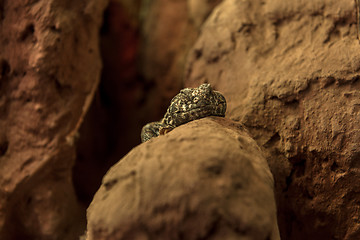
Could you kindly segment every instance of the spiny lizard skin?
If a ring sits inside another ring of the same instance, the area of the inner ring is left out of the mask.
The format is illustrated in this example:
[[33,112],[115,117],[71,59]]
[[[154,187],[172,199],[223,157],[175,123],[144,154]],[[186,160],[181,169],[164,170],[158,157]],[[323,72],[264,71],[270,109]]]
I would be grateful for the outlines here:
[[141,137],[141,142],[146,142],[152,138],[166,133],[178,126],[194,120],[210,116],[225,116],[226,108],[227,106],[225,97],[220,93],[213,90],[210,84],[203,84],[196,88],[186,88],[181,90],[171,101],[170,105],[167,110],[166,113],[161,121],[148,123],[142,128]]

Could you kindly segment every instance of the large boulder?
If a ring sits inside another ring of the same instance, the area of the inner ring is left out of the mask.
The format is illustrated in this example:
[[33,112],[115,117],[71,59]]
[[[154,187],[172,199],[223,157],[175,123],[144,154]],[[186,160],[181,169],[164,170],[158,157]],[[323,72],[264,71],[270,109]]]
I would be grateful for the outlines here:
[[217,117],[208,117],[185,124],[164,135],[160,136],[138,146],[131,151],[108,171],[88,210],[88,240],[133,239],[270,239],[279,239],[276,217],[276,208],[273,190],[273,178],[262,152],[255,142],[247,133],[242,126],[230,120]]

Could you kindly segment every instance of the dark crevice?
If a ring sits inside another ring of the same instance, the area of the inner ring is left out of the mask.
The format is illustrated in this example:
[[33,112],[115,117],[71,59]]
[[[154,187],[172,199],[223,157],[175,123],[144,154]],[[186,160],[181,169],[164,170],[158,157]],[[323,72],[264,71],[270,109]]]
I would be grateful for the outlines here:
[[336,162],[335,160],[331,166],[331,171],[333,171],[333,172],[337,170],[339,167],[339,166]]
[[217,55],[217,56],[211,58],[207,60],[207,63],[210,64],[216,63],[220,60],[220,56]]
[[327,38],[323,41],[324,44],[329,42],[333,37],[339,38],[341,37],[341,33],[339,29],[339,27],[347,26],[351,24],[353,20],[353,18],[351,14],[344,16],[335,20],[332,27],[328,30],[327,34]]
[[305,172],[305,166],[306,160],[304,159],[298,159],[293,165],[291,172],[286,178],[286,186],[283,191],[286,192],[289,188],[292,183],[294,178],[298,178],[304,176]]
[[279,134],[278,133],[277,131],[263,146],[266,148],[272,147],[273,146],[279,142],[280,140],[281,139]]
[[35,29],[34,24],[29,24],[22,32],[20,35],[19,39],[20,41],[24,41],[29,38],[32,37],[35,31]]
[[5,1],[1,0],[0,1],[0,21],[4,20],[5,16],[4,15],[4,5]]
[[26,201],[26,205],[30,205],[33,201],[32,197],[30,196],[29,196]]
[[119,181],[116,179],[112,180],[111,180],[105,183],[104,184],[106,190],[109,190]]
[[283,188],[283,192],[287,192],[291,184],[292,184],[294,172],[294,169],[292,169],[291,174],[290,172],[289,176],[286,177],[286,185],[284,189]]
[[109,34],[110,29],[110,25],[106,23],[110,22],[109,21],[110,13],[110,7],[109,7],[105,9],[103,16],[103,23],[104,23],[101,28],[100,30],[100,34],[103,35]]
[[222,166],[218,164],[213,164],[215,165],[208,166],[206,169],[206,171],[213,175],[220,175],[222,173],[223,169],[223,167]]
[[56,27],[57,26],[53,25],[51,27],[50,25],[50,29],[54,32],[59,33],[61,33],[61,29]]
[[314,194],[309,191],[309,189],[304,189],[303,194],[306,198],[312,200],[314,198]]
[[33,157],[31,157],[24,162],[23,163],[20,168],[22,172],[27,166],[28,166],[32,164],[35,160]]
[[1,80],[3,76],[4,77],[9,74],[10,70],[10,66],[8,62],[9,61],[4,60],[6,59],[1,59],[0,62],[0,78]]
[[56,90],[62,98],[68,98],[66,97],[70,96],[72,88],[70,85],[64,84],[61,83],[58,78],[53,77],[54,81],[55,88]]
[[9,143],[7,139],[3,139],[0,143],[0,156],[1,156],[5,155],[8,149]]
[[195,50],[194,51],[195,59],[197,60],[202,57],[203,53],[202,49],[197,49]]
[[323,80],[322,81],[322,87],[325,88],[326,88],[330,86],[336,82],[334,81],[336,81],[334,77],[330,76],[331,77],[327,77]]
[[286,106],[296,108],[299,106],[299,100],[295,98],[295,99],[290,100],[285,102]]
[[[142,75],[142,62],[137,59],[140,38],[138,25],[129,20],[126,10],[122,4],[111,0],[103,15],[103,24],[100,30],[100,50],[103,67],[100,82],[91,105],[85,117],[79,132],[80,136],[77,146],[77,157],[73,172],[73,179],[76,193],[81,203],[87,206],[91,201],[94,194],[100,186],[102,178],[108,169],[130,150],[140,142],[140,133],[145,117],[154,115],[159,111],[147,108],[152,104],[160,104],[160,90],[154,79],[147,78]],[[67,97],[74,90],[61,82],[57,81],[56,86],[62,96]],[[110,189],[114,186],[115,182],[110,182],[106,187]],[[80,40],[75,37],[73,41]],[[89,49],[85,51],[94,51]]]
[[[221,221],[219,216],[214,216],[214,219],[210,226],[208,228],[204,236],[203,236],[198,239],[203,240],[208,239],[213,236],[215,235],[219,228],[220,223]],[[219,215],[217,214],[215,213],[215,215]]]
[[351,78],[351,83],[355,83],[359,81],[360,80],[360,76],[358,75],[355,76]]
[[237,32],[241,33],[241,32],[245,34],[250,34],[254,28],[255,26],[255,24],[251,23],[243,23],[237,31]]
[[277,27],[282,25],[295,19],[298,19],[301,14],[297,13],[299,14],[295,14],[284,16],[280,18],[274,19],[272,23],[273,25]]

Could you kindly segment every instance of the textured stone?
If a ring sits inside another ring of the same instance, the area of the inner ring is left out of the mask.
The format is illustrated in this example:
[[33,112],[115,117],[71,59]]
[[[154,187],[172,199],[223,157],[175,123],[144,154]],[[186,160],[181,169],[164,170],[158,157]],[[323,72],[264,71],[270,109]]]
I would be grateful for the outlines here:
[[212,13],[203,27],[202,32],[189,55],[186,71],[185,87],[197,86],[203,82],[208,82],[224,94],[228,102],[227,116],[245,125],[260,146],[266,149],[268,162],[274,175],[279,216],[279,227],[283,239],[360,239],[360,229],[358,213],[360,198],[358,193],[360,176],[359,169],[359,95],[360,44],[357,38],[355,1],[335,0],[330,1],[318,0],[314,1],[248,0],[241,1],[225,0]]
[[83,208],[77,202],[71,178],[72,170],[75,159],[75,149],[74,145],[77,131],[88,108],[99,81],[101,65],[100,60],[98,34],[102,18],[102,12],[107,2],[95,0],[85,1],[59,0],[0,0],[0,240],[15,239],[70,239],[76,239],[84,226]]
[[88,240],[120,239],[279,239],[276,218],[275,200],[273,193],[273,179],[266,161],[260,149],[255,142],[241,126],[227,119],[216,117],[209,117],[190,122],[176,128],[165,135],[160,136],[138,146],[131,151],[108,171],[99,190],[96,194],[88,210]]

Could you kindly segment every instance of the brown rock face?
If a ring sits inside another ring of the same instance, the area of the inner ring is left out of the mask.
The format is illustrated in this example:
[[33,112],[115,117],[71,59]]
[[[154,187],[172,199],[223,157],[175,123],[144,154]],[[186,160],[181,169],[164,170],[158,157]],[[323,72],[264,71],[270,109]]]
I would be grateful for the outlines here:
[[74,161],[74,140],[76,132],[89,105],[99,80],[101,64],[98,47],[98,32],[102,14],[106,1],[42,0],[38,1],[0,0],[0,239],[76,239],[84,221],[74,193],[71,178],[71,173]]
[[283,239],[360,239],[359,208],[360,196],[358,192],[360,180],[359,161],[360,151],[359,138],[360,54],[360,45],[356,37],[355,1],[336,0],[330,1],[319,0],[313,1],[282,1],[278,0],[262,1],[240,1],[226,0],[216,8],[203,27],[201,35],[190,53],[185,82],[185,86],[196,86],[205,81],[209,82],[225,95],[228,101],[228,109],[227,116],[244,124],[256,140],[267,152],[267,158],[275,178],[276,193],[279,216],[279,227]]
[[138,146],[111,168],[104,178],[103,183],[96,195],[88,210],[88,240],[117,239],[263,239],[279,239],[276,218],[275,200],[273,193],[273,179],[266,161],[260,149],[254,141],[241,126],[229,120],[217,117],[208,117],[188,123],[176,128],[164,136],[158,137]]

